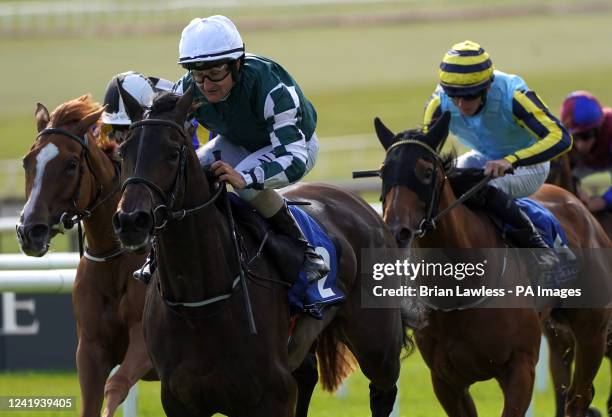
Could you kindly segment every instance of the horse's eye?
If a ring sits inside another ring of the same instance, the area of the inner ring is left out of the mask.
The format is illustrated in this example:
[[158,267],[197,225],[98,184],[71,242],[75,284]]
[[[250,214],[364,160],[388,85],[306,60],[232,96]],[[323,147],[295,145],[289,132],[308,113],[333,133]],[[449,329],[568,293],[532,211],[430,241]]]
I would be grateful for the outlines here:
[[70,172],[74,171],[77,167],[78,165],[78,161],[74,159],[72,159],[67,163],[66,167],[66,171]]
[[171,161],[173,161],[179,158],[180,154],[180,153],[178,150],[174,150],[169,153],[168,158]]

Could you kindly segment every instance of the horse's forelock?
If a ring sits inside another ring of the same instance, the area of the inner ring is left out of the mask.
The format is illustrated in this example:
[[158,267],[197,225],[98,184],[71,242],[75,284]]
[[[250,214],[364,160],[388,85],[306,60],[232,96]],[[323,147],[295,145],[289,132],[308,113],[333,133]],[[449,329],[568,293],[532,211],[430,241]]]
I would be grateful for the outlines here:
[[162,92],[157,94],[154,98],[152,105],[148,113],[148,117],[156,117],[162,114],[167,113],[173,111],[176,106],[180,96],[169,92]]
[[[454,149],[447,153],[440,155],[440,159],[445,172],[448,175],[454,172],[456,167],[456,159],[457,155]],[[398,134],[395,139],[394,142],[401,140],[410,140],[425,141],[426,135],[422,129],[410,129],[405,131]]]
[[54,127],[58,127],[78,122],[90,114],[100,110],[102,107],[99,102],[94,102],[90,94],[88,94],[77,98],[73,99],[60,105],[51,113],[50,120],[50,126]]

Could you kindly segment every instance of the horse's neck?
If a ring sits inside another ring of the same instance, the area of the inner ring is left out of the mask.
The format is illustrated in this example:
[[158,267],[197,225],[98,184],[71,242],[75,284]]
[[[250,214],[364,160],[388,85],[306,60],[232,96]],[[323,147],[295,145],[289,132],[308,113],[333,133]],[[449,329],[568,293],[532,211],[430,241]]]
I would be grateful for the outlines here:
[[[185,217],[179,221],[170,221],[156,238],[157,256],[163,294],[177,301],[199,301],[221,295],[228,292],[237,270],[237,260],[226,216],[225,217],[214,204]],[[184,203],[184,208],[192,208],[210,200],[210,193],[202,191],[209,189],[197,180],[188,187],[189,194]]]
[[[471,210],[463,204],[460,204],[455,207],[446,213],[437,221],[435,229],[426,234],[423,238],[419,240],[419,246],[431,248],[440,247],[471,248],[480,247],[497,247],[499,244],[499,238],[490,220],[478,213]],[[446,182],[440,197],[438,212],[440,212],[454,203],[457,199],[453,190],[449,182]]]
[[117,175],[115,164],[103,151],[92,145],[90,149],[90,157],[92,168],[95,172],[95,176],[90,171],[89,180],[90,182],[91,196],[86,205],[89,208],[101,202],[103,203],[95,208],[90,216],[84,220],[84,226],[87,238],[87,244],[90,251],[94,254],[103,254],[116,249],[119,245],[118,241],[112,227],[112,217],[116,210],[120,196],[117,189],[120,179]]

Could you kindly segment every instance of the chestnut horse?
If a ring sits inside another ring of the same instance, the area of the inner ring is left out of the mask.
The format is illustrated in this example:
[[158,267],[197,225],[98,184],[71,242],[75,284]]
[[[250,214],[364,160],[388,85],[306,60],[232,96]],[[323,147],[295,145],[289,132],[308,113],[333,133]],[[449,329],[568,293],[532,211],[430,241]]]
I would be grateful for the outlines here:
[[[110,417],[127,395],[131,386],[141,378],[156,378],[145,347],[141,321],[145,290],[144,285],[132,278],[132,272],[143,264],[144,256],[122,250],[113,232],[111,221],[119,200],[119,165],[113,154],[116,144],[94,137],[92,129],[104,109],[87,94],[58,106],[51,114],[39,103],[35,114],[38,134],[29,152],[23,159],[26,181],[26,203],[21,214],[17,234],[22,251],[29,256],[44,256],[52,239],[74,216],[83,220],[88,247],[78,266],[72,294],[73,307],[77,325],[78,343],[76,361],[82,399],[81,417],[98,417],[106,397],[105,417]],[[109,371],[118,364],[121,368],[107,381]]]
[[[154,366],[160,375],[162,404],[168,417],[205,417],[218,412],[231,417],[289,417],[295,413],[296,383],[291,373],[317,337],[323,380],[334,386],[340,382],[343,357],[339,343],[349,348],[370,381],[370,405],[373,416],[390,416],[396,394],[402,348],[411,342],[405,334],[400,309],[362,309],[360,303],[360,272],[361,248],[394,247],[396,242],[375,211],[357,196],[328,185],[298,185],[283,195],[311,204],[303,209],[320,222],[338,247],[338,277],[348,298],[341,306],[327,311],[323,321],[305,320],[297,326],[299,346],[289,354],[287,347],[290,320],[286,289],[280,283],[279,260],[270,259],[266,249],[249,264],[247,277],[240,279],[241,260],[236,253],[236,246],[240,247],[246,261],[258,252],[262,243],[238,224],[236,233],[224,209],[222,186],[216,189],[203,170],[183,128],[193,100],[192,88],[181,97],[165,93],[155,99],[151,109],[143,120],[143,109],[127,95],[122,96],[133,124],[122,148],[123,195],[113,221],[116,233],[126,248],[136,251],[152,241],[156,250],[158,267],[147,289],[144,317],[145,338]],[[250,305],[256,333],[246,324]],[[242,237],[240,245],[233,239],[234,233]]]
[[[499,382],[504,394],[503,417],[524,416],[530,402],[540,339],[538,316],[533,308],[511,309],[472,309],[449,311],[432,310],[429,315],[429,326],[415,332],[416,343],[431,371],[435,394],[450,417],[476,416],[476,410],[468,390],[473,382],[494,378]],[[462,204],[453,205],[457,200],[447,177],[453,171],[452,156],[441,158],[438,153],[447,138],[450,115],[446,112],[427,133],[412,129],[396,136],[377,119],[375,124],[378,137],[387,153],[382,170],[383,190],[383,216],[398,240],[422,248],[485,248],[503,248],[505,244],[492,222],[484,213],[472,210]],[[603,357],[609,311],[604,309],[566,309],[560,311],[576,339],[576,364],[565,407],[565,416],[584,416],[593,397],[592,383]],[[571,247],[582,248],[609,247],[609,241],[593,217],[575,197],[557,187],[545,185],[534,197],[552,211],[566,230]],[[580,279],[590,276],[605,278],[611,266],[605,257],[588,257],[583,259]],[[518,276],[527,276],[525,265],[519,265]],[[434,227],[423,227],[431,224],[432,214],[439,213]]]
[[[574,357],[574,341],[570,331],[562,325],[549,318],[544,324],[544,332],[549,342],[550,353],[549,358],[551,373],[555,390],[556,402],[556,417],[563,417],[564,412],[563,407],[571,376],[571,367]],[[556,185],[576,195],[579,183],[578,179],[572,175],[570,154],[566,153],[552,161],[547,183]],[[596,218],[609,238],[612,239],[612,212],[608,211],[593,213]],[[612,362],[612,328],[608,330],[605,356]],[[607,403],[607,415],[612,417],[612,385],[611,385]]]

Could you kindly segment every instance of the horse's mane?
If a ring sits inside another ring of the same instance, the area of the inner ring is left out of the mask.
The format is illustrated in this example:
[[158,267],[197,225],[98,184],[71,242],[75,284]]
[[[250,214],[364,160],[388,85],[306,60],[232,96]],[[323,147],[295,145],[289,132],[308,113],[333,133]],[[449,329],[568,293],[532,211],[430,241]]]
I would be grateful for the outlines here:
[[57,127],[78,122],[90,114],[100,110],[102,106],[98,103],[92,100],[91,93],[68,101],[58,106],[50,115],[50,126]]
[[[95,112],[99,111],[102,107],[100,103],[94,101],[89,93],[68,101],[58,106],[50,115],[50,126],[56,127],[73,124],[77,123],[88,115]],[[111,140],[107,137],[93,132],[99,132],[102,124],[99,119],[94,128],[88,132],[89,138],[96,141],[97,146],[113,160],[118,160],[116,155],[117,143]]]

